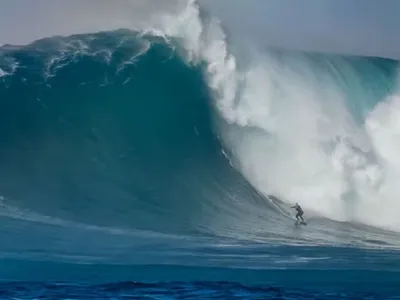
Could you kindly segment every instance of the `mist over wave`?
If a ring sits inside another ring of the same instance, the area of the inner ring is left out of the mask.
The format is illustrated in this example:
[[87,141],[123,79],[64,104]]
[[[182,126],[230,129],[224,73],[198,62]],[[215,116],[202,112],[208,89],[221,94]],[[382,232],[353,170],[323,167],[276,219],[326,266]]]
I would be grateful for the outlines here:
[[227,140],[243,173],[261,191],[275,195],[289,202],[299,201],[310,211],[338,221],[354,221],[398,230],[399,226],[395,212],[398,206],[396,196],[397,176],[394,170],[397,159],[389,153],[398,148],[391,142],[396,125],[386,121],[387,112],[392,110],[398,100],[396,94],[397,62],[382,59],[291,53],[277,54],[270,52],[257,60],[257,65],[251,66],[245,73],[238,97],[232,100],[228,116],[238,127],[226,128]]
[[[387,155],[388,140],[392,137],[395,124],[391,123],[382,124],[382,109],[375,110],[376,107],[395,105],[398,91],[398,62],[388,59],[274,50],[241,43],[234,34],[227,38],[219,23],[213,19],[197,21],[198,11],[191,6],[185,13],[186,18],[181,18],[179,25],[186,20],[184,31],[180,26],[165,27],[166,35],[182,37],[185,49],[190,49],[191,60],[198,58],[208,63],[206,75],[218,108],[225,121],[233,126],[220,125],[221,135],[237,163],[238,169],[262,193],[275,195],[287,202],[292,203],[297,200],[313,213],[339,221],[361,222],[370,225],[398,230],[400,224],[396,216],[397,173],[394,169],[396,159]],[[384,140],[381,144],[375,141],[382,136]]]

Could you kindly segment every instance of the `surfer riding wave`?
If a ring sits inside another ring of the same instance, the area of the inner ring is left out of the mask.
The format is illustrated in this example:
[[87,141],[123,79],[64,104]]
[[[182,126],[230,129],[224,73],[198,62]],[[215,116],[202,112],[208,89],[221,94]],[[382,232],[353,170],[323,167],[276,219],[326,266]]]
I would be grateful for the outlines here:
[[299,217],[303,223],[305,222],[303,218],[303,215],[304,213],[302,209],[298,203],[295,204],[295,205],[290,208],[295,208],[297,211],[296,218],[299,222]]

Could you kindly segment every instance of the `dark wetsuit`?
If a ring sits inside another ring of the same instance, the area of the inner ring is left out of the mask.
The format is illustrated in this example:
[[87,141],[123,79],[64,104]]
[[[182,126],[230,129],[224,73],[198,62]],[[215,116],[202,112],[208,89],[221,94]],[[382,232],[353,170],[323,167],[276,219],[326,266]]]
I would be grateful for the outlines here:
[[304,223],[304,220],[302,216],[304,212],[303,212],[302,208],[298,205],[296,205],[291,208],[295,208],[297,211],[296,218],[298,221],[300,217],[301,219]]

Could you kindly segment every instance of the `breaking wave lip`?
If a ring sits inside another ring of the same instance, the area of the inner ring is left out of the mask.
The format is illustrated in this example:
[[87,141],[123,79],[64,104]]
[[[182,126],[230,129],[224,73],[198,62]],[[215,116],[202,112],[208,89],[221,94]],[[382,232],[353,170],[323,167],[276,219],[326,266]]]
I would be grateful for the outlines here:
[[[356,222],[395,231],[400,229],[399,220],[393,211],[398,206],[396,181],[397,159],[389,153],[396,153],[397,145],[388,141],[396,127],[395,122],[383,124],[381,118],[389,112],[380,107],[396,107],[398,90],[398,67],[396,61],[376,58],[321,55],[314,58],[313,54],[278,51],[261,51],[251,45],[228,45],[226,35],[218,20],[202,16],[196,2],[190,2],[177,22],[168,17],[160,20],[162,30],[148,31],[166,37],[177,37],[186,51],[188,61],[207,61],[206,74],[209,86],[214,93],[215,104],[224,119],[220,125],[221,139],[229,149],[236,166],[253,185],[264,194],[272,194],[289,203],[299,201],[310,211],[334,220]],[[381,127],[373,132],[371,125],[379,123]],[[395,119],[398,110],[393,109],[393,114]],[[297,169],[298,176],[290,170]]]

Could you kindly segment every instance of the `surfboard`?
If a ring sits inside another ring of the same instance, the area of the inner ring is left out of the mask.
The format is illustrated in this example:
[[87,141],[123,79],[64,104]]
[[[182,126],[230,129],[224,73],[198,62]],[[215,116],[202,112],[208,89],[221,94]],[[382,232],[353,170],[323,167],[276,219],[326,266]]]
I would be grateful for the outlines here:
[[306,225],[308,224],[304,221],[305,222],[301,221],[297,221],[296,219],[295,224],[296,225]]

